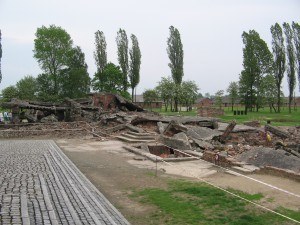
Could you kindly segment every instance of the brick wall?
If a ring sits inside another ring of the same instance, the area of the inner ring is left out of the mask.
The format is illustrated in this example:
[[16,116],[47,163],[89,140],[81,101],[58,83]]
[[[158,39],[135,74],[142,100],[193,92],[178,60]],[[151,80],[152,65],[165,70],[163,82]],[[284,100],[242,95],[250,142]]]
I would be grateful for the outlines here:
[[94,94],[92,97],[93,101],[93,105],[99,107],[99,106],[103,108],[104,110],[115,109],[116,107],[116,97],[112,94]]
[[216,108],[208,107],[202,107],[198,108],[198,116],[207,117],[216,117],[224,115],[224,111],[225,110]]

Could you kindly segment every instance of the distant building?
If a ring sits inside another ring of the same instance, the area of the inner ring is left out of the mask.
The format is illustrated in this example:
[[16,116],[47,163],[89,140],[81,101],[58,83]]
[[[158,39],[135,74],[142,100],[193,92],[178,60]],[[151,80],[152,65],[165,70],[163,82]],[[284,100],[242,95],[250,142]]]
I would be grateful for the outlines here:
[[[223,96],[222,99],[222,106],[225,107],[231,107],[232,105],[232,101],[230,97],[231,96],[226,95],[228,96]],[[234,106],[234,107],[237,106],[241,106],[239,97],[238,99],[235,99]]]
[[143,108],[158,108],[158,109],[162,108],[163,102],[161,101],[155,101],[151,102],[151,105],[150,102],[145,102],[143,96],[144,95],[137,95],[135,96],[134,97],[134,104],[135,104]]
[[212,107],[213,105],[213,100],[208,98],[200,98],[196,100],[196,106],[197,108],[208,107]]
[[300,107],[300,97],[296,97],[295,100],[295,105],[299,107]]

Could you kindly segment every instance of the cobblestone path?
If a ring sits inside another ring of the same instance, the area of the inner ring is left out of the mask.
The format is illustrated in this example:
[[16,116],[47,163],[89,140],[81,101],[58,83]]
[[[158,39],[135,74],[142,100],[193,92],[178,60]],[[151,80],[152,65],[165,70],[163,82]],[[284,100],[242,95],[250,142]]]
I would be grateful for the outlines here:
[[16,225],[21,224],[27,225],[32,224],[44,225],[71,224],[129,224],[129,223],[120,213],[89,181],[65,155],[53,141],[35,140],[11,140],[7,141],[0,141],[0,225],[12,224]]

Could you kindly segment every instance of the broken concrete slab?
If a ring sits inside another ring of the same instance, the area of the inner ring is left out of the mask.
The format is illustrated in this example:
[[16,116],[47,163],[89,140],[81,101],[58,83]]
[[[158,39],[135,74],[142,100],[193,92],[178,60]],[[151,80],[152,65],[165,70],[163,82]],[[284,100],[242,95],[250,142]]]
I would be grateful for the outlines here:
[[175,138],[169,137],[162,135],[161,134],[157,140],[164,144],[168,146],[169,147],[176,149],[183,150],[190,150],[192,149],[190,144],[189,141],[180,140]]
[[186,133],[188,137],[195,139],[202,140],[211,140],[215,137],[217,137],[221,135],[223,133],[215,129],[212,129],[204,127],[188,126],[188,129]]
[[158,130],[160,134],[164,134],[163,133],[168,125],[168,124],[160,122],[157,122]]
[[277,135],[279,137],[284,138],[284,139],[289,137],[290,136],[289,133],[277,127],[272,126],[268,124],[266,125],[265,126],[265,130],[271,132],[273,134]]
[[181,132],[185,132],[187,131],[187,127],[175,120],[171,120],[165,129],[163,133],[165,135],[169,136],[173,136],[173,135]]
[[272,148],[262,147],[254,147],[250,150],[244,152],[237,157],[238,160],[244,161],[248,163],[248,164],[252,164],[258,167],[271,166],[277,167],[279,168],[292,170],[298,173],[300,173],[300,158],[297,157],[293,155],[288,155],[287,156],[286,151],[280,149],[276,150]]
[[181,132],[176,134],[172,137],[177,139],[179,140],[182,140],[186,142],[189,142],[189,140],[187,136],[184,132]]
[[194,138],[192,138],[192,139],[196,145],[202,149],[203,150],[213,150],[214,148],[214,146],[210,143],[206,141],[201,140]]
[[[251,127],[246,125],[242,125],[238,124],[239,125],[236,125],[232,131],[233,133],[242,132],[254,132],[259,131],[259,129],[254,127]],[[219,126],[218,131],[224,132],[226,129],[228,125],[228,123],[223,123],[219,122]]]
[[133,119],[131,123],[134,125],[140,124],[146,122],[151,122],[158,123],[156,122],[168,123],[172,121],[172,120],[182,124],[185,125],[185,124],[198,126],[205,127],[209,127],[215,129],[218,127],[218,122],[216,118],[210,118],[194,116],[167,116],[149,115],[140,115]]
[[145,133],[145,130],[141,128],[134,126],[130,124],[126,124],[125,127],[134,132],[139,133]]

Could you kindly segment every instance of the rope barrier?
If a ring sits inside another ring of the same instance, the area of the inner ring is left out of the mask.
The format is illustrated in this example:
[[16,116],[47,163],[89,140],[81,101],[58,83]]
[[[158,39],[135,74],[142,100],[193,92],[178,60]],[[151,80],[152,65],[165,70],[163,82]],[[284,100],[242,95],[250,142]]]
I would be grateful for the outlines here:
[[277,187],[259,180],[245,175],[235,171],[233,171],[227,168],[215,164],[202,159],[199,157],[197,157],[182,151],[178,149],[175,149],[173,148],[164,144],[160,144],[170,148],[172,148],[172,149],[188,156],[196,157],[197,159],[201,161],[206,162],[213,165],[214,166],[222,169],[226,171],[234,172],[234,173],[247,179],[249,179],[264,185],[276,190],[280,191],[293,196],[296,197],[300,198],[300,195],[293,193],[283,189]]
[[[208,181],[207,181],[200,177],[195,175],[184,169],[181,170],[184,172],[190,174],[190,176],[191,176],[207,184],[225,192],[229,194],[245,201],[263,209],[270,212],[280,216],[289,220],[300,224],[300,221],[294,219],[280,213],[266,207],[257,203],[240,196],[223,188],[216,185]],[[165,163],[170,166],[174,166],[175,168],[175,165],[172,165],[172,164],[161,159],[161,161]],[[182,153],[185,153],[179,150],[178,151]],[[201,160],[206,162],[208,161],[203,160],[199,158]],[[186,153],[187,155],[191,156],[190,154]],[[176,149],[172,148],[174,150],[178,150]],[[218,166],[221,168],[223,168],[223,167]],[[169,146],[163,145],[167,147]],[[224,168],[224,169],[229,170],[225,168]],[[295,196],[299,197],[298,195]],[[285,191],[284,189],[283,191]]]
[[[294,222],[300,224],[300,221],[294,219],[275,211],[257,203],[247,199],[216,185],[208,181],[204,180],[204,179],[189,172],[184,169],[181,170],[184,172],[190,174],[190,176],[195,178],[213,187],[223,191],[229,194],[247,202],[263,209],[270,212],[289,220]],[[280,188],[274,186],[256,179],[247,176],[237,172],[233,172],[241,176],[254,181],[262,184],[272,188],[294,196],[300,198],[300,195],[298,195]],[[232,171],[228,169],[204,160],[199,157],[197,157],[182,151],[160,143],[160,145],[167,147],[186,155],[211,164],[222,169],[228,171]],[[165,161],[161,158],[160,160],[167,165],[175,167],[175,166],[170,163]],[[118,137],[111,134],[108,134],[108,136],[114,137]]]

